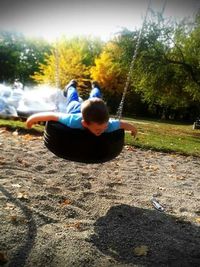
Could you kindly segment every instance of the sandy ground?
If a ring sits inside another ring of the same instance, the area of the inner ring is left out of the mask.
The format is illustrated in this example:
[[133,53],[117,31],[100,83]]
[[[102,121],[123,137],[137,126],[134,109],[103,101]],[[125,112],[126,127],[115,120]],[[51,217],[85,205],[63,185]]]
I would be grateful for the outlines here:
[[[102,164],[96,164],[90,165],[66,161],[55,156],[44,147],[42,137],[32,136],[9,132],[1,128],[0,133],[0,265],[7,267],[60,267],[83,266],[87,267],[142,266],[185,266],[200,267],[200,158],[188,157],[142,150],[125,147],[122,153],[115,160]],[[164,213],[156,210],[150,202],[153,195],[165,209]]]

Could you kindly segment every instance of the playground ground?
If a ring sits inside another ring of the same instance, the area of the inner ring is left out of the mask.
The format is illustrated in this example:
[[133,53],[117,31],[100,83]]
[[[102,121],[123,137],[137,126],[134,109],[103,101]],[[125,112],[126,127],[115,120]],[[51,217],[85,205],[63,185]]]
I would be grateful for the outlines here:
[[[0,265],[7,267],[74,267],[79,266],[96,267],[165,266],[200,267],[200,158],[137,149],[127,146],[115,160],[102,164],[89,165],[71,162],[56,157],[44,147],[42,137],[33,136],[28,134],[23,135],[17,132],[10,132],[5,129],[0,128],[0,230]],[[151,202],[152,196],[165,208],[163,213],[154,208]]]

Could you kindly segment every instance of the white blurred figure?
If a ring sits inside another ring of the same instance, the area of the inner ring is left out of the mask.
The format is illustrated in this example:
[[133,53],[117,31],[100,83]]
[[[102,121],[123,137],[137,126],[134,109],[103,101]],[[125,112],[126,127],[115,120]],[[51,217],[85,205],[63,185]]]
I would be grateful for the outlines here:
[[12,116],[17,117],[17,115],[18,117],[17,112],[14,106],[10,105],[7,103],[5,98],[1,97],[0,98],[0,116]]
[[23,84],[18,80],[20,79],[16,79],[14,80],[13,89],[18,89],[23,90]]
[[24,92],[23,96],[19,102],[19,104],[17,108],[18,115],[23,117],[27,117],[35,113],[49,111],[56,111],[56,92],[55,88],[51,88],[50,86],[46,85],[40,85],[35,87],[30,90]]
[[15,79],[14,83],[12,87],[13,91],[12,89],[12,94],[10,98],[9,97],[8,102],[11,106],[12,104],[16,109],[18,106],[19,102],[21,99],[24,93],[23,86],[23,84],[18,80],[20,79]]
[[10,87],[3,84],[0,84],[0,97],[7,98],[11,96],[12,94],[12,89]]
[[12,104],[14,103],[10,103],[9,100],[11,99],[13,91],[11,88],[12,87],[7,86],[4,84],[0,84],[0,116],[17,116],[17,114],[16,110],[15,105]]

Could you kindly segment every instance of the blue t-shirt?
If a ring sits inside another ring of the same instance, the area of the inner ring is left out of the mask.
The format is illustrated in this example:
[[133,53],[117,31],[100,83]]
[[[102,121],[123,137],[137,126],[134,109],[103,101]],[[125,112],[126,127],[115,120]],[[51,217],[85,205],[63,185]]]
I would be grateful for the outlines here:
[[[82,115],[81,113],[78,113],[74,114],[61,114],[58,121],[63,124],[71,128],[80,129],[84,129],[84,128],[81,122],[82,120]],[[105,132],[111,132],[119,129],[120,127],[120,121],[117,119],[112,119],[110,118],[109,120],[107,130],[106,128]]]

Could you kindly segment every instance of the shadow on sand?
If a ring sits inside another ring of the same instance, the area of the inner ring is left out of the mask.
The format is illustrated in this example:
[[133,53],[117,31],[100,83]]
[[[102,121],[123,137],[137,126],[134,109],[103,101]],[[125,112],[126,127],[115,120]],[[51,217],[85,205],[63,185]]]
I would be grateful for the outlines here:
[[[3,186],[0,186],[0,191],[3,195],[7,197],[8,200],[21,210],[27,222],[26,226],[27,225],[25,233],[26,233],[20,245],[18,243],[15,251],[6,266],[9,267],[23,267],[25,264],[28,257],[31,252],[35,242],[37,235],[37,225],[34,218],[33,213],[26,205],[26,204],[18,200],[17,198],[13,197],[11,193],[6,190]],[[54,222],[56,222],[51,219],[43,215],[39,214],[37,214],[42,220],[44,225],[45,224]],[[1,261],[0,264],[1,266]]]
[[[104,255],[108,255],[114,258],[118,263],[125,264],[139,264],[139,266],[168,266],[195,267],[200,266],[200,228],[190,223],[167,214],[152,210],[143,209],[126,205],[119,205],[110,208],[105,216],[98,219],[95,224],[95,233],[90,240]],[[134,256],[134,248],[145,244],[148,248],[148,252],[146,256]]]

